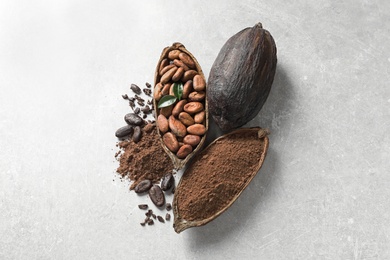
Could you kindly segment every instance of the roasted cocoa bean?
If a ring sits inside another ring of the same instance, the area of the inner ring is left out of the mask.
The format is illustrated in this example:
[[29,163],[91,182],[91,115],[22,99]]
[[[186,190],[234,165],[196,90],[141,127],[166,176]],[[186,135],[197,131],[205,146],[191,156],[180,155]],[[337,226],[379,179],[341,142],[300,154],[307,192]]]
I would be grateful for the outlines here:
[[[168,221],[171,219],[171,215],[168,213],[166,213],[165,220]],[[145,225],[145,224],[144,223],[144,225]]]
[[135,84],[131,84],[130,88],[133,92],[137,94],[141,94],[141,89]]
[[161,189],[158,185],[154,185],[150,188],[149,193],[150,198],[154,204],[158,207],[160,207],[164,205],[165,203],[165,197],[162,190]]
[[186,144],[188,144],[194,147],[198,145],[199,144],[201,140],[200,136],[196,135],[189,134],[184,137],[183,142]]
[[176,154],[176,155],[179,159],[183,159],[189,155],[192,151],[193,150],[191,145],[187,144],[184,144],[184,145],[180,147]]
[[179,144],[174,134],[170,133],[172,132],[168,132],[163,135],[163,142],[167,148],[171,151],[175,153],[177,152],[179,148]]
[[205,90],[206,84],[205,80],[203,78],[201,75],[195,75],[193,79],[193,88],[197,91],[201,91]]
[[[172,79],[172,77],[176,72],[178,68],[175,66],[169,70],[161,77],[160,81],[163,85],[164,84],[168,82]],[[169,90],[168,91],[169,93]]]
[[169,128],[168,121],[168,120],[164,115],[160,114],[157,119],[158,127],[161,133],[162,132],[163,134],[167,132]]
[[143,180],[139,183],[138,183],[134,189],[135,192],[138,193],[143,193],[149,191],[149,190],[152,186],[152,184],[151,180],[145,179],[147,180]]
[[164,115],[166,118],[170,118],[169,117],[172,113],[173,105],[169,105],[171,106],[165,107],[160,109],[160,114]]
[[157,218],[159,222],[164,223],[165,223],[165,221],[163,217],[158,215]]
[[181,52],[180,50],[173,50],[168,53],[168,57],[171,61],[172,60],[179,58],[179,56]]
[[178,117],[181,122],[186,126],[189,126],[195,123],[194,119],[186,112],[181,112]]
[[172,207],[171,203],[166,203],[166,210],[169,211],[173,208]]
[[177,66],[178,67],[182,67],[184,70],[185,71],[189,70],[188,66],[184,64],[181,60],[177,59],[176,58],[173,62],[173,64]]
[[170,64],[166,66],[160,70],[160,76],[163,76],[166,72],[175,67],[177,67],[173,64]]
[[142,135],[142,131],[140,126],[136,126],[135,128],[134,126],[134,131],[133,136],[132,138],[135,143],[138,143],[141,139]]
[[184,107],[187,103],[187,100],[183,99],[184,100],[180,100],[174,107],[172,111],[172,115],[176,117],[182,112]]
[[185,81],[191,80],[195,77],[194,76],[198,74],[198,72],[194,70],[188,70],[187,72],[186,70],[182,78],[182,82],[187,82]]
[[203,124],[202,123],[204,122],[205,116],[205,112],[203,111],[201,112],[200,112],[196,114],[195,113],[194,119],[195,123]]
[[192,92],[193,88],[193,81],[191,80],[189,80],[184,84],[183,89],[182,98],[188,98],[189,94]]
[[170,173],[167,174],[162,178],[161,183],[161,188],[163,191],[167,191],[167,190],[171,189],[174,183],[174,178],[172,174]]
[[147,82],[145,84],[147,88],[151,88],[151,84]]
[[187,128],[188,133],[195,135],[199,135],[200,136],[205,134],[206,132],[206,127],[202,124],[196,124],[192,125],[188,127]]
[[200,101],[204,100],[206,95],[204,91],[194,91],[189,94],[188,99],[191,101]]
[[142,210],[148,209],[148,205],[146,204],[140,204],[138,205],[139,209],[144,209]]
[[196,67],[194,62],[191,57],[186,54],[182,52],[178,56],[180,60],[190,68],[194,68]]
[[123,138],[127,136],[130,136],[133,132],[133,126],[129,125],[127,125],[125,126],[120,128],[115,132],[115,136],[118,138]]
[[204,110],[203,104],[199,102],[191,102],[187,103],[184,107],[184,111],[190,114],[194,114],[199,112],[203,110]]
[[139,126],[143,124],[143,122],[142,118],[137,115],[134,113],[129,113],[124,116],[124,120],[130,125],[137,125]]
[[170,130],[171,128],[172,133],[179,137],[184,137],[186,134],[186,127],[178,120],[172,115],[171,115],[168,120],[169,126]]
[[184,73],[184,69],[181,67],[180,66],[172,77],[172,81],[175,82],[179,81],[182,77]]

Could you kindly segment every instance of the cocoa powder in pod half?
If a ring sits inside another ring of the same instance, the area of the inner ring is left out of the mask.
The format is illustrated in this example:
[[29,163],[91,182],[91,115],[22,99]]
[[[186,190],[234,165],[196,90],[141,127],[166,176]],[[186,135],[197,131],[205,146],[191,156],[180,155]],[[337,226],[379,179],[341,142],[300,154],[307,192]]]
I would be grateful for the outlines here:
[[173,202],[174,218],[174,228],[177,234],[188,228],[200,226],[204,225],[216,218],[232,205],[254,177],[262,166],[269,146],[268,131],[261,128],[248,128],[244,129],[239,129],[218,138],[194,158],[191,164],[184,173],[176,189]]
[[[155,116],[158,134],[160,138],[161,144],[164,150],[172,160],[175,169],[182,169],[186,164],[202,147],[205,141],[208,128],[208,105],[206,97],[206,81],[200,65],[193,55],[180,43],[175,43],[171,46],[167,47],[163,50],[155,71],[153,101],[156,112]],[[182,142],[189,134],[198,136],[200,141],[190,145]],[[197,122],[197,126],[192,126],[195,122],[194,117],[204,113],[203,122]],[[166,106],[159,106],[164,100]],[[188,97],[191,92],[191,99]]]

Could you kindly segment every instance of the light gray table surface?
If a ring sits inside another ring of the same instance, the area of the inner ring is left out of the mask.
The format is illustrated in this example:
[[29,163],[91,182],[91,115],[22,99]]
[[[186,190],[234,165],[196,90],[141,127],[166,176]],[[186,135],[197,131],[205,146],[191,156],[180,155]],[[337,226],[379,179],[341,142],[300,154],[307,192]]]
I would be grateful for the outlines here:
[[[5,1],[0,3],[0,259],[390,259],[390,20],[390,2],[383,0],[373,1],[331,0],[309,1],[80,1]],[[163,48],[177,41],[183,43],[197,58],[207,77],[214,60],[223,44],[235,33],[259,22],[272,33],[278,47],[278,65],[274,82],[269,98],[259,114],[248,126],[262,126],[270,129],[270,147],[263,167],[233,206],[221,216],[204,227],[190,229],[177,235],[170,224],[141,227],[139,223],[144,217],[136,205],[147,200],[128,191],[128,184],[116,177],[115,170],[119,163],[114,158],[116,147],[115,130],[124,124],[123,117],[130,109],[120,94],[129,93],[130,83],[142,84],[153,81],[155,67]]]

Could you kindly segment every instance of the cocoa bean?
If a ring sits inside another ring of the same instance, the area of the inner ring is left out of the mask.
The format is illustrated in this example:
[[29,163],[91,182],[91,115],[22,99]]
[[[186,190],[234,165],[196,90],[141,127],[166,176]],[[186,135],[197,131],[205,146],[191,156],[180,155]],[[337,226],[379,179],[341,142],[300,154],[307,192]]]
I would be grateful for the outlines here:
[[161,77],[160,81],[163,85],[164,84],[170,81],[177,70],[177,67],[175,66],[169,70]]
[[189,70],[188,66],[184,64],[181,60],[177,59],[176,58],[173,62],[173,64],[177,66],[178,67],[182,67],[184,70],[185,71]]
[[171,84],[169,92],[169,95],[174,96],[175,96],[173,89],[174,88],[174,84]]
[[180,66],[172,77],[172,81],[174,82],[179,81],[182,77],[184,73],[184,69],[181,67]]
[[187,72],[186,70],[182,78],[182,82],[187,82],[185,81],[191,80],[195,77],[194,76],[198,74],[198,72],[194,70],[188,70]]
[[153,92],[153,96],[156,101],[159,101],[161,99],[162,95],[161,90],[162,92],[163,86],[161,83],[160,83],[156,84],[156,85]]
[[129,113],[124,116],[124,120],[130,125],[134,125],[132,126],[138,125],[138,126],[143,124],[143,122],[142,118],[137,115],[134,113]]
[[173,105],[169,105],[171,106],[165,107],[160,109],[160,114],[164,115],[167,119],[172,113]]
[[190,68],[194,68],[196,67],[194,62],[191,57],[186,54],[182,52],[183,53],[180,53],[178,57],[179,57],[180,60]]
[[191,101],[200,101],[204,100],[206,95],[204,91],[194,91],[189,94],[188,99]]
[[203,110],[204,110],[203,104],[199,102],[191,102],[187,103],[184,107],[184,111],[190,114],[194,114],[199,112]]
[[160,186],[163,191],[167,191],[167,190],[171,189],[174,183],[174,178],[172,174],[170,173],[167,174],[162,178]]
[[195,135],[199,135],[200,136],[205,134],[206,132],[206,127],[202,124],[196,124],[192,125],[188,127],[187,128],[188,133]]
[[166,66],[160,71],[159,75],[162,76],[168,71],[176,66],[174,64],[170,64]]
[[143,180],[139,183],[138,183],[134,189],[135,192],[138,193],[142,193],[146,192],[152,187],[152,183],[151,180],[145,179],[147,180]]
[[193,81],[191,80],[189,80],[184,84],[183,89],[182,98],[188,98],[189,94],[192,92],[193,88]]
[[[169,65],[169,60],[167,59],[163,59],[160,64],[159,68],[158,72],[159,70],[159,74],[163,69],[164,68]],[[161,77],[163,74],[160,74]]]
[[182,112],[184,107],[187,103],[187,100],[183,99],[184,100],[180,100],[174,107],[172,111],[172,115],[176,117]]
[[176,155],[179,159],[183,159],[189,155],[192,151],[193,150],[191,145],[187,144],[185,144],[177,151]]
[[189,126],[195,123],[194,119],[186,112],[181,112],[178,117],[181,122],[186,126]]
[[135,143],[138,143],[141,139],[142,135],[142,131],[140,126],[136,126],[135,128],[134,126],[134,131],[133,136],[132,138]]
[[133,126],[131,125],[127,125],[125,126],[120,128],[115,132],[115,136],[118,138],[123,138],[132,134],[133,132]]
[[165,133],[167,132],[169,128],[167,127],[169,127],[168,122],[168,120],[164,115],[160,114],[157,119],[158,127],[160,131],[160,132]]
[[197,91],[201,91],[205,90],[206,85],[205,81],[202,76],[198,75],[195,75],[193,79],[193,88]]
[[164,205],[165,203],[165,197],[162,190],[161,189],[158,185],[153,185],[149,191],[149,196],[153,203],[158,207],[160,207]]
[[195,113],[194,119],[195,123],[203,124],[202,123],[204,122],[205,116],[205,112],[203,111],[201,112],[200,112],[196,114]]
[[171,115],[169,118],[168,122],[169,124],[169,128],[171,129],[172,133],[179,137],[184,137],[186,134],[186,127],[178,120],[173,116]]
[[171,61],[172,60],[179,58],[179,56],[181,52],[180,50],[173,50],[168,53],[168,57]]
[[135,84],[131,84],[131,87],[130,87],[133,92],[137,94],[141,94],[141,89]]
[[201,140],[201,137],[197,135],[193,135],[189,134],[184,137],[183,142],[186,144],[188,144],[194,147],[198,145]]
[[168,132],[163,135],[163,142],[167,148],[171,151],[175,153],[179,148],[179,144],[175,136],[175,135],[170,132]]
[[171,83],[167,83],[165,84],[164,85],[164,86],[161,92],[163,96],[166,95],[170,94],[169,93],[170,87],[171,87]]

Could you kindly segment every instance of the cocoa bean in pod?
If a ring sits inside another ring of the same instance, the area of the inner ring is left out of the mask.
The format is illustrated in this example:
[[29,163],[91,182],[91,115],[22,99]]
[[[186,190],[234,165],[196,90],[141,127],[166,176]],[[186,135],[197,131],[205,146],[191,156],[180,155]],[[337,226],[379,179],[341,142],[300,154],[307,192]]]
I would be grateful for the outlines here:
[[182,67],[184,70],[185,71],[189,70],[188,66],[184,64],[181,60],[177,59],[175,59],[174,61],[173,59],[173,64],[177,66],[178,67]]
[[187,103],[184,107],[184,111],[190,114],[194,114],[204,110],[203,104],[199,102],[191,102]]
[[162,179],[161,182],[160,186],[161,184],[161,189],[164,191],[166,191],[172,188],[174,184],[174,178],[172,174],[170,173],[166,174]]
[[130,136],[133,132],[133,126],[131,125],[127,125],[125,126],[120,128],[115,132],[115,136],[118,138],[123,138],[127,136]]
[[158,127],[160,131],[160,132],[165,133],[167,132],[169,128],[168,121],[168,119],[163,115],[161,113],[158,117],[157,122]]
[[166,66],[162,68],[162,69],[159,74],[161,75],[159,76],[163,76],[166,72],[175,67],[175,66],[174,64],[170,64]]
[[206,84],[204,79],[199,75],[195,75],[193,79],[193,86],[194,90],[198,91],[202,91],[205,90]]
[[167,71],[161,78],[161,83],[164,84],[168,82],[172,79],[172,76],[176,73],[177,69],[177,68],[175,65],[174,67]]
[[172,81],[175,82],[179,81],[182,77],[184,73],[184,69],[181,67],[180,66],[172,77]]
[[195,113],[194,119],[195,123],[200,123],[201,125],[204,121],[205,117],[205,112],[203,111],[201,112],[200,112],[196,114]]
[[176,117],[183,111],[184,107],[187,103],[187,100],[183,99],[184,100],[180,100],[174,107],[172,111],[172,115]]
[[178,59],[181,52],[180,50],[173,50],[168,53],[168,58],[171,60]]
[[183,89],[182,98],[188,98],[189,94],[193,91],[193,81],[191,80],[189,80],[184,84]]
[[195,66],[196,68],[195,63],[190,56],[184,53],[180,53],[178,57],[180,60],[190,68],[193,68],[194,70]]
[[159,101],[163,95],[162,94],[163,85],[160,83],[156,84],[156,85],[153,92],[153,96],[154,100]]
[[191,80],[195,77],[194,76],[198,74],[198,72],[194,70],[187,70],[189,71],[185,71],[185,73],[184,73],[182,78],[182,82],[187,82],[185,81]]
[[194,91],[189,94],[188,99],[191,101],[203,101],[205,99],[206,93],[203,91]]
[[135,192],[138,193],[143,193],[149,191],[149,190],[152,186],[152,184],[151,180],[145,179],[147,180],[143,180],[136,185],[134,189]]
[[219,127],[224,131],[229,131],[245,124],[256,116],[265,102],[269,94],[273,81],[277,64],[276,47],[274,40],[270,33],[266,30],[258,23],[254,27],[245,29],[232,36],[223,46],[212,66],[208,80],[206,93],[209,106],[210,113]]
[[144,123],[143,119],[134,113],[129,113],[124,116],[124,120],[130,125],[139,126],[143,124]]
[[170,132],[168,132],[164,134],[162,138],[163,142],[168,149],[172,152],[176,153],[178,151],[179,147],[179,143],[176,138],[175,135]]
[[194,124],[195,122],[193,118],[189,114],[185,112],[181,112],[178,117],[181,122],[186,126],[189,126]]
[[178,158],[183,159],[187,157],[192,151],[192,146],[188,144],[183,144],[185,145],[182,145],[179,149],[176,154]]
[[178,137],[184,137],[186,134],[186,127],[178,120],[172,115],[168,118],[169,127],[174,135],[175,134]]
[[161,108],[159,112],[159,114],[161,114],[165,116],[167,119],[172,113],[173,105],[169,105],[171,106]]
[[206,133],[206,129],[204,125],[202,124],[196,124],[192,125],[188,127],[187,126],[187,131],[189,134],[198,135],[200,136]]
[[157,207],[161,207],[164,206],[165,202],[165,197],[162,190],[161,189],[158,185],[154,185],[150,188],[149,192],[149,196],[152,201]]
[[199,135],[194,135],[188,134],[190,135],[186,135],[183,139],[183,142],[186,144],[188,144],[194,147],[200,142],[201,138]]

